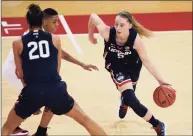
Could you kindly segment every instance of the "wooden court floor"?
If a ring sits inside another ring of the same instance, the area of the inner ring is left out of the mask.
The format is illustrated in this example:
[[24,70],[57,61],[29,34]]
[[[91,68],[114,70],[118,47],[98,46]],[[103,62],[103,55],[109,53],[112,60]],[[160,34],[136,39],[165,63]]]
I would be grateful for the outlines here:
[[[106,72],[104,68],[104,61],[102,57],[103,49],[103,40],[98,36],[99,43],[96,45],[91,45],[87,39],[87,35],[76,35],[76,38],[84,54],[79,55],[67,36],[61,36],[62,48],[64,49],[80,60],[85,62],[94,64],[98,66],[100,70],[98,71],[89,72],[68,62],[62,61],[61,75],[64,81],[66,81],[68,85],[68,91],[79,104],[86,113],[103,127],[109,135],[155,135],[155,134],[150,125],[142,119],[135,115],[133,111],[130,110],[124,120],[119,120],[118,115],[119,99],[120,95],[113,83],[108,72]],[[187,32],[180,32],[156,33],[155,37],[151,39],[144,39],[150,59],[151,59],[163,76],[165,80],[171,83],[177,92],[177,99],[174,105],[166,109],[160,108],[154,104],[152,95],[154,90],[158,85],[157,81],[149,74],[147,70],[143,67],[137,87],[136,94],[142,103],[148,107],[154,114],[154,115],[167,124],[167,135],[192,135],[192,31]],[[54,116],[49,126],[48,131],[49,135],[88,135],[87,131],[81,126],[71,119],[65,116]],[[4,123],[9,111],[15,102],[20,91],[16,89],[4,80],[3,79],[2,88],[2,123]],[[40,120],[41,115],[36,116],[32,116],[23,123],[22,127],[29,130],[31,134],[35,132]],[[3,63],[11,47],[11,44],[14,39],[8,39],[4,38],[2,41],[2,55]]]

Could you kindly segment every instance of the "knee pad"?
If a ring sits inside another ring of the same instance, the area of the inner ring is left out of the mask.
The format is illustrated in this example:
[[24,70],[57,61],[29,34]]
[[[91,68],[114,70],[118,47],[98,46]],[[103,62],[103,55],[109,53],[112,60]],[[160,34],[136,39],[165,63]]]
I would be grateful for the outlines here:
[[125,90],[122,94],[124,103],[128,106],[132,108],[135,113],[141,117],[144,117],[146,114],[148,110],[147,109],[145,106],[143,106],[137,98],[134,92],[134,90],[130,89]]
[[132,109],[136,107],[140,104],[139,100],[137,99],[135,95],[134,90],[130,89],[125,90],[122,94],[124,103],[128,106],[130,106]]

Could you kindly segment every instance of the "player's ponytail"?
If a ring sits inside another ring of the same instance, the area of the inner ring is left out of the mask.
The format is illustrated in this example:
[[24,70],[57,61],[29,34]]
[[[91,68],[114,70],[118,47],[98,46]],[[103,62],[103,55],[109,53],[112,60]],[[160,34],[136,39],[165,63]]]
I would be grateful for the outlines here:
[[136,20],[135,19],[129,12],[124,11],[117,14],[117,15],[124,18],[128,19],[128,23],[129,21],[133,26],[133,28],[137,31],[140,36],[148,37],[148,38],[153,36],[153,33],[149,30],[144,27]]
[[30,28],[35,27],[40,27],[42,26],[43,14],[43,13],[40,7],[39,6],[39,5],[34,4],[30,4],[28,7],[28,11],[26,15],[27,21],[30,27]]
[[32,4],[28,6],[28,8],[29,14],[34,15],[38,15],[41,11],[40,7],[38,5]]

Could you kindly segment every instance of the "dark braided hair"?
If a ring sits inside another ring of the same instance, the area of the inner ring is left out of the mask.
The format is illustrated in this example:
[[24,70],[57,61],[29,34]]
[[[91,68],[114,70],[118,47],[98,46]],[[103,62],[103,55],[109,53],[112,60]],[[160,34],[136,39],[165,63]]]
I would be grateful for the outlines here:
[[30,27],[30,28],[35,27],[40,27],[42,26],[43,14],[43,13],[40,7],[39,6],[39,5],[34,4],[30,4],[27,9],[28,9],[28,12],[26,14],[26,18],[28,23]]

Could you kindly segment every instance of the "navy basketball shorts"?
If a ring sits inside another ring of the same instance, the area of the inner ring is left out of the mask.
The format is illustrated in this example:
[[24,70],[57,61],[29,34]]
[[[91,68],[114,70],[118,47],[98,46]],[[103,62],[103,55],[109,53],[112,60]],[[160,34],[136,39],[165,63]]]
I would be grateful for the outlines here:
[[136,87],[137,81],[134,81],[129,73],[125,72],[115,71],[112,70],[110,71],[111,77],[117,88],[118,90],[118,87],[124,86],[123,85],[128,83],[132,83],[134,91],[135,91]]
[[32,84],[28,85],[22,89],[21,94],[20,92],[19,98],[16,104],[15,105],[15,111],[18,116],[24,119],[28,118],[29,117],[35,112],[44,106],[45,106],[50,109],[50,111],[57,115],[62,115],[67,113],[73,108],[74,104],[74,99],[69,95],[67,91],[67,87],[66,83],[62,81],[59,81],[55,83],[48,83],[50,84],[44,83]]

